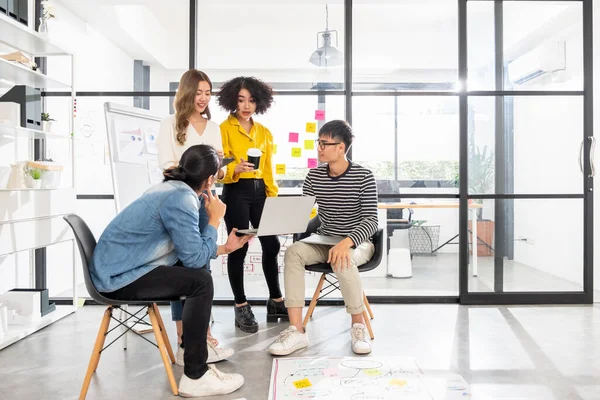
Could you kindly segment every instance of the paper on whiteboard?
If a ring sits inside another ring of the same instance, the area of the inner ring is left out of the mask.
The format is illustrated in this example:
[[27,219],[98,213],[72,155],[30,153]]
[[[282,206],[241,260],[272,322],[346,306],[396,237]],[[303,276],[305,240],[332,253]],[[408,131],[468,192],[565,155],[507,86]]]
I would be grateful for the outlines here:
[[139,164],[146,164],[146,160],[143,156],[144,142],[141,128],[137,123],[124,120],[115,120],[116,144],[119,162]]
[[146,148],[147,153],[152,154],[156,154],[158,153],[156,145],[156,141],[158,133],[154,128],[148,127],[144,127],[143,129],[144,137]]

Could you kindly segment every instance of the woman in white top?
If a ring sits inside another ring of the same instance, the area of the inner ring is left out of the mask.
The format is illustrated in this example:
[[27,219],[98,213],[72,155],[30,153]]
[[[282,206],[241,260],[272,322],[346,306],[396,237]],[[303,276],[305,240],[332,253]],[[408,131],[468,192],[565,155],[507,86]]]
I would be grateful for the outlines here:
[[[222,139],[219,125],[210,120],[211,115],[208,105],[211,98],[212,84],[209,78],[204,72],[194,69],[190,69],[181,77],[174,104],[176,113],[162,120],[157,140],[157,145],[159,164],[163,170],[178,166],[182,154],[192,146],[202,144],[210,145],[215,148],[222,158],[223,152]],[[184,342],[182,325],[183,301],[171,302],[172,319],[176,322],[179,346],[177,354],[177,365],[183,365]],[[211,336],[209,327],[208,332],[208,363],[213,363],[224,359],[233,355],[233,350],[226,348],[217,348],[218,341]],[[203,197],[199,197],[201,201],[199,227],[202,231],[209,221],[205,210]],[[224,168],[218,171],[217,179],[222,179],[224,175]],[[210,265],[205,266],[210,272]]]

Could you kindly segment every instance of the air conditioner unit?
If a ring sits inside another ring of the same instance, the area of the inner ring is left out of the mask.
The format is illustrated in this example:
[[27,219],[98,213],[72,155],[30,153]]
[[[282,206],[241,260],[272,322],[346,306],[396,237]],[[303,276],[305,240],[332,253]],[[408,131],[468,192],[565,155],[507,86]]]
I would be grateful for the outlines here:
[[520,85],[538,78],[544,75],[566,70],[566,41],[554,41],[547,42],[537,47],[516,59],[508,64],[508,77],[510,82],[517,85]]

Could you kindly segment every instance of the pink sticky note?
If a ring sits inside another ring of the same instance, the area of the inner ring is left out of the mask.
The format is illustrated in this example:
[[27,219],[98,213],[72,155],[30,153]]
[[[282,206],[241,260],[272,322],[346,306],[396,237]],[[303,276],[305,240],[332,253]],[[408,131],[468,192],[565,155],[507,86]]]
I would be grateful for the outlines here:
[[289,135],[289,142],[297,143],[299,139],[299,134],[294,132],[290,132]]
[[307,161],[308,168],[316,168],[318,165],[317,159],[315,158],[308,158]]
[[338,371],[336,368],[326,368],[328,369],[323,369],[322,372],[325,377],[335,377],[339,376]]
[[325,111],[323,110],[316,110],[315,113],[315,120],[324,120],[325,118]]

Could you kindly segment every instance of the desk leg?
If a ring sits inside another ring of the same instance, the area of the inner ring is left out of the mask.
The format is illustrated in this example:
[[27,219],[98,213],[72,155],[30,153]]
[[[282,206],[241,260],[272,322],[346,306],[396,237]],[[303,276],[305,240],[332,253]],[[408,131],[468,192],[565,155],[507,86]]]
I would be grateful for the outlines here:
[[477,209],[471,207],[470,212],[471,210],[472,232],[472,262],[473,276],[478,276],[478,243],[477,220]]

